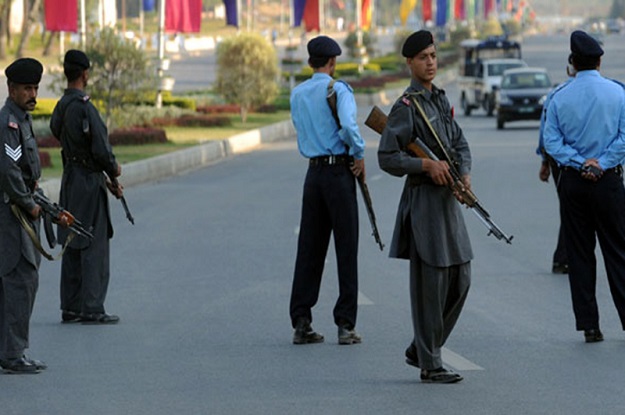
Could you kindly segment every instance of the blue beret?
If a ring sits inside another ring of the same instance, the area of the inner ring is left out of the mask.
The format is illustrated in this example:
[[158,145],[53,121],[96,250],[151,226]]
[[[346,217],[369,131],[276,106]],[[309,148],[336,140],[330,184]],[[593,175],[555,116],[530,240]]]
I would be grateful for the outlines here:
[[86,54],[79,50],[71,49],[66,52],[64,60],[64,64],[71,64],[79,66],[87,70],[90,66],[90,62]]
[[407,58],[411,58],[413,57],[423,50],[434,44],[434,41],[432,33],[426,30],[421,30],[411,34],[406,40],[402,48],[402,55]]
[[333,57],[341,55],[342,52],[340,47],[336,41],[331,38],[327,36],[318,36],[312,39],[308,42],[307,47],[308,53],[310,57]]
[[43,65],[38,61],[31,58],[20,58],[9,65],[5,70],[5,74],[9,81],[20,84],[39,84],[43,71]]
[[571,33],[570,42],[571,52],[574,54],[589,57],[599,57],[603,55],[604,51],[596,40],[592,37],[586,33],[580,30],[577,30]]

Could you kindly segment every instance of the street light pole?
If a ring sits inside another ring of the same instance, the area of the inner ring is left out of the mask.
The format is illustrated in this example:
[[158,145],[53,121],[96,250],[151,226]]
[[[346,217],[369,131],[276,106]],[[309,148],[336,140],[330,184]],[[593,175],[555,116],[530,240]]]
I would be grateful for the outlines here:
[[82,50],[86,50],[86,19],[85,0],[80,0],[80,10],[81,8],[80,17],[81,26],[80,33],[80,41]]

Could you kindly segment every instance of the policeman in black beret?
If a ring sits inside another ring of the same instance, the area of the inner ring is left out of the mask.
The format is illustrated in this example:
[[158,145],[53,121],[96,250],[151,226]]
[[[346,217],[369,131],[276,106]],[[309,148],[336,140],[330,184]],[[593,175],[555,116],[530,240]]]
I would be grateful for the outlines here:
[[[122,195],[122,186],[113,186],[107,178],[117,178],[121,173],[121,165],[117,162],[109,142],[107,128],[94,105],[90,101],[84,89],[88,85],[90,62],[86,54],[79,50],[67,50],[63,65],[67,83],[67,89],[55,108],[49,125],[53,134],[60,141],[63,149],[64,167],[59,200],[62,205],[87,227],[93,227],[93,240],[78,236],[71,240],[63,256],[61,271],[61,318],[63,323],[114,324],[120,320],[118,316],[106,313],[104,306],[110,275],[110,254],[109,241],[113,233],[106,187],[118,197]],[[59,230],[59,241],[64,243],[69,235],[67,231]]]
[[410,292],[413,328],[414,332],[405,354],[407,364],[421,369],[420,380],[427,383],[453,383],[463,380],[462,376],[443,367],[441,351],[460,314],[470,286],[472,251],[461,208],[449,187],[453,182],[448,162],[415,157],[407,148],[418,136],[440,160],[445,160],[446,156],[441,147],[445,147],[447,154],[451,155],[466,188],[470,188],[471,156],[467,142],[461,129],[454,119],[452,109],[444,91],[433,84],[437,70],[437,51],[432,34],[424,29],[409,35],[401,49],[411,73],[411,84],[392,106],[378,149],[378,160],[381,168],[394,177],[406,177],[403,193],[400,200],[389,257],[410,259]]
[[[334,322],[338,328],[338,343],[348,345],[360,343],[361,338],[355,329],[357,315],[358,287],[357,255],[358,249],[358,209],[356,197],[356,177],[364,180],[365,172],[364,152],[365,144],[360,134],[356,118],[357,108],[352,89],[346,82],[333,80],[337,56],[341,55],[341,49],[337,42],[326,36],[318,36],[309,41],[307,48],[309,55],[308,61],[314,72],[312,77],[294,88],[291,94],[291,112],[301,155],[307,159],[309,164],[304,187],[300,229],[290,305],[290,317],[294,329],[293,344],[321,343],[325,338],[311,328],[312,310],[318,299],[323,268],[331,234],[335,240],[340,291],[333,311]],[[333,97],[331,108],[328,96]]]
[[29,323],[38,287],[38,272],[41,256],[31,239],[26,234],[16,216],[12,211],[12,205],[25,213],[24,217],[29,227],[38,233],[41,208],[32,198],[41,174],[41,170],[37,146],[32,127],[31,118],[28,112],[35,108],[39,82],[42,76],[43,66],[37,60],[30,58],[23,58],[15,61],[5,69],[9,95],[0,113],[0,276],[2,289],[0,291],[0,365],[5,372],[14,373],[37,373],[47,367],[43,362],[28,358],[24,352],[29,346]]
[[622,177],[622,163],[625,156],[625,145],[623,141],[623,126],[625,122],[625,91],[623,85],[600,74],[601,58],[604,52],[597,40],[580,30],[575,30],[570,37],[570,61],[576,72],[575,78],[565,84],[554,93],[547,108],[545,126],[543,134],[545,150],[561,167],[558,189],[561,217],[565,237],[565,246],[569,261],[568,271],[576,329],[584,332],[585,342],[591,343],[603,341],[596,295],[597,266],[595,258],[596,240],[599,240],[611,293],[622,325],[625,328],[625,223],[623,212],[625,201],[625,190]]

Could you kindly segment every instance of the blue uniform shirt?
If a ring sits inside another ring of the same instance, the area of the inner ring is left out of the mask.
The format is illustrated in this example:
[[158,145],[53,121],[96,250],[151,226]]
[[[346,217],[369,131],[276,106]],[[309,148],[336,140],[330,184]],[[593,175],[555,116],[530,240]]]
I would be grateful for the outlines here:
[[292,120],[297,132],[298,146],[300,153],[307,158],[331,155],[346,154],[346,145],[349,149],[349,154],[358,159],[363,159],[365,144],[360,134],[357,124],[357,108],[351,88],[345,82],[337,82],[333,85],[337,95],[337,105],[338,115],[342,128],[339,129],[326,98],[327,94],[327,86],[332,79],[327,73],[316,73],[310,78],[293,89],[290,99]]
[[546,120],[547,109],[549,104],[553,98],[554,94],[567,85],[574,78],[568,78],[565,82],[559,85],[552,90],[547,96],[544,102],[540,121],[538,146],[536,150],[536,154],[540,155],[544,161],[545,157],[543,153],[544,145],[544,131]]
[[601,76],[597,70],[586,70],[577,73],[576,77],[556,94],[552,98],[547,110],[547,117],[544,132],[544,143],[546,151],[562,166],[581,167],[587,158],[597,158],[601,168],[605,170],[622,164],[625,157],[625,90],[613,81]]

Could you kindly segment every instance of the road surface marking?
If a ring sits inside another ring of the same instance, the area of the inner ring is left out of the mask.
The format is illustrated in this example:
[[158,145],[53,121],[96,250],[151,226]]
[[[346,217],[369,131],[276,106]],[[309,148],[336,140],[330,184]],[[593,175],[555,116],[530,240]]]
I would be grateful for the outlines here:
[[372,300],[371,300],[367,297],[361,292],[359,290],[358,295],[358,299],[357,301],[358,305],[372,305],[374,304]]
[[460,371],[484,370],[484,368],[476,364],[444,347],[442,349],[442,355],[443,361],[454,369]]

